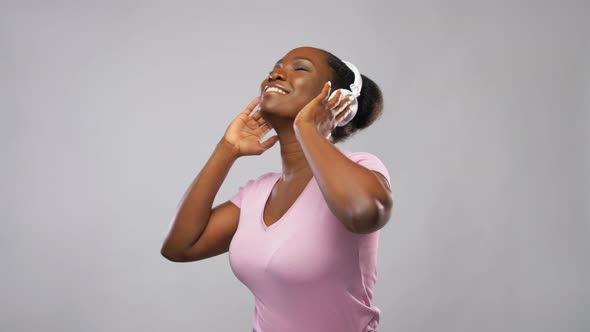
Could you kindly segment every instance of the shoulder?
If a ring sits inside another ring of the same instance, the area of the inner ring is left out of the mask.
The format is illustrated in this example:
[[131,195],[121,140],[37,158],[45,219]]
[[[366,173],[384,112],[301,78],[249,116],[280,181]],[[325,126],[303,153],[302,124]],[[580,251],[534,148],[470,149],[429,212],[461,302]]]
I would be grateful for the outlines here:
[[377,161],[381,162],[381,159],[376,155],[370,152],[360,151],[351,152],[346,150],[345,154],[348,158],[356,162],[361,162],[366,160],[370,160]]
[[280,176],[280,173],[273,172],[269,172],[261,175],[257,177],[247,180],[240,188],[240,189],[244,189],[251,190],[259,187],[263,184],[266,183],[272,179],[276,179],[277,176]]
[[377,172],[381,174],[390,182],[390,175],[388,170],[384,162],[375,154],[370,152],[364,151],[349,151],[342,149],[339,150],[351,160],[369,169]]
[[265,188],[269,183],[273,183],[268,179],[277,179],[275,178],[281,174],[277,173],[270,173],[265,173],[255,178],[252,178],[244,182],[230,199],[237,207],[241,207],[243,201],[246,197],[250,197],[251,193],[255,193],[262,188]]

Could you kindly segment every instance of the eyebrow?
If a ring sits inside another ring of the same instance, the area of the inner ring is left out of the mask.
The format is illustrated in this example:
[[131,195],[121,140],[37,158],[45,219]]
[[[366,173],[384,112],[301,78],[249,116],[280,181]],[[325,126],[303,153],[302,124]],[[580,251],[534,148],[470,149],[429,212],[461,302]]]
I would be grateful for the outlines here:
[[[293,60],[306,60],[312,63],[313,64],[314,64],[313,61],[308,58],[301,56],[293,58]],[[283,62],[283,59],[281,59],[275,63],[275,66]]]

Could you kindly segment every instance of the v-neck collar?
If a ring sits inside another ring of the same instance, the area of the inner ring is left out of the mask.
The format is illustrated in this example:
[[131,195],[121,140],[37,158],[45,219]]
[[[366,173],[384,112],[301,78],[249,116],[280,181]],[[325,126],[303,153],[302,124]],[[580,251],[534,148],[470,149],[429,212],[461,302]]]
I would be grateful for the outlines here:
[[265,196],[261,210],[260,215],[260,221],[262,225],[264,231],[269,231],[275,228],[285,220],[288,216],[297,206],[299,202],[309,189],[315,179],[313,176],[308,182],[302,191],[293,203],[282,216],[269,226],[265,224],[264,217],[264,211],[274,188],[280,179],[282,174],[280,173],[276,173],[276,176],[270,178],[271,184],[268,191]]

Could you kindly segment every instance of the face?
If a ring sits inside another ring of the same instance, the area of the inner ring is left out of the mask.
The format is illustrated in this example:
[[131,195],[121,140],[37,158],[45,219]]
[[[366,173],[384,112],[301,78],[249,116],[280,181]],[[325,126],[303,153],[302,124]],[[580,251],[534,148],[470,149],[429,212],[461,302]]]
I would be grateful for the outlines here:
[[323,53],[318,49],[307,47],[300,47],[292,50],[276,63],[271,72],[261,83],[260,88],[261,96],[260,105],[260,111],[262,116],[268,116],[270,115],[288,118],[294,118],[302,108],[320,93],[325,82],[332,79],[332,74],[329,65],[325,62]]

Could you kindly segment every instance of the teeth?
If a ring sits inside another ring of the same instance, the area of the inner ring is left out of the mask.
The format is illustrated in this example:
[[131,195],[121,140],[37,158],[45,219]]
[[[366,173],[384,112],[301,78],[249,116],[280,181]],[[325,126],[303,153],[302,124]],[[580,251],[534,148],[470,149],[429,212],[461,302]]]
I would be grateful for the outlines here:
[[277,92],[282,94],[286,94],[287,93],[283,90],[279,88],[275,87],[267,87],[266,91],[271,92]]

